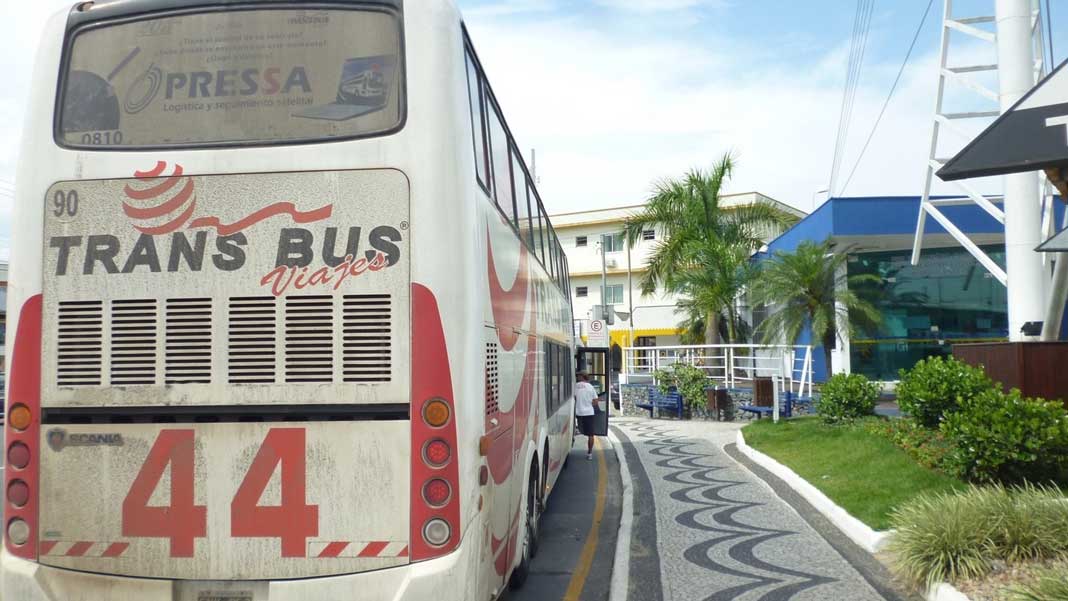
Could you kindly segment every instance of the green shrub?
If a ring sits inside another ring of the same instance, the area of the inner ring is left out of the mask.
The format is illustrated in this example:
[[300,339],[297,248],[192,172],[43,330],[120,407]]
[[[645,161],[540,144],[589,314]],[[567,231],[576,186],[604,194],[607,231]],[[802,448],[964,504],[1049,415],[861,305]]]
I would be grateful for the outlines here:
[[888,544],[895,573],[914,584],[928,585],[941,581],[955,582],[961,579],[980,577],[989,572],[993,561],[1047,560],[1056,558],[1068,551],[1068,502],[1057,489],[1031,486],[1010,489],[999,485],[988,487],[972,487],[964,492],[921,496],[901,506],[892,513],[891,521],[895,531]]
[[855,419],[874,414],[874,410],[880,394],[880,387],[861,374],[835,374],[821,387],[820,396],[816,403],[816,410],[826,423],[838,423]]
[[664,369],[657,370],[654,374],[659,390],[664,394],[673,386],[682,395],[684,403],[692,410],[695,406],[707,404],[705,389],[710,383],[706,373],[703,369],[684,363],[675,363],[670,370]]
[[960,398],[970,398],[981,393],[995,388],[995,384],[982,369],[961,362],[954,358],[931,357],[920,361],[910,370],[899,370],[900,382],[897,388],[898,406],[919,423],[929,428],[937,428],[943,417],[957,410]]
[[961,401],[960,410],[946,416],[941,428],[943,433],[956,445],[950,460],[964,477],[978,482],[1044,482],[1063,479],[1068,465],[1068,412],[1061,403],[1023,397],[1016,389],[1007,394],[993,389]]
[[989,572],[991,558],[988,549],[990,525],[983,517],[982,506],[974,499],[974,489],[968,494],[949,494],[923,495],[895,509],[891,515],[891,524],[895,531],[888,542],[887,550],[891,553],[893,570],[907,582],[926,587],[941,581],[953,582],[963,579],[982,576]]
[[868,432],[887,439],[906,452],[910,458],[926,468],[941,470],[957,476],[948,460],[954,449],[954,445],[941,431],[928,429],[910,419],[894,418],[877,418],[864,421],[864,428]]
[[1062,570],[1051,570],[1045,570],[1038,574],[1034,582],[1023,586],[1012,588],[1010,600],[1015,601],[1063,601],[1068,599],[1068,573]]

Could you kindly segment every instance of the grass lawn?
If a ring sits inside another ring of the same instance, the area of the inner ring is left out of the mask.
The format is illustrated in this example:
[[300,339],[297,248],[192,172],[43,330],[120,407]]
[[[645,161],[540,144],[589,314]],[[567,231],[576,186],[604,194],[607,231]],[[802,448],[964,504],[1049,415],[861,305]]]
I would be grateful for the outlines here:
[[770,419],[756,421],[742,430],[746,441],[752,447],[774,458],[807,480],[855,517],[877,530],[887,530],[889,514],[893,508],[923,492],[937,492],[965,488],[964,484],[958,480],[920,466],[890,441],[864,431],[861,426],[827,426],[817,418],[798,418],[774,424]]

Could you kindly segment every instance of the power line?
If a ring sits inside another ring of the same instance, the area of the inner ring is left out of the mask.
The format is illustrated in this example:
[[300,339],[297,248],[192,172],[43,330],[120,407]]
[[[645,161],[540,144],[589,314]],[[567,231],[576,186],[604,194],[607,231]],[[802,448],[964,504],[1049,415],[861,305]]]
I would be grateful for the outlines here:
[[868,148],[884,115],[902,77],[904,71],[916,46],[917,42],[935,0],[929,0],[929,2],[919,24],[900,68],[875,122],[845,183],[842,188],[842,192],[844,193],[852,179]]
[[842,104],[832,163],[831,175],[828,188],[833,197],[836,182],[839,174],[847,140],[860,79],[874,5],[874,0],[857,0],[857,5],[852,36],[849,61],[847,67],[847,76],[843,94]]

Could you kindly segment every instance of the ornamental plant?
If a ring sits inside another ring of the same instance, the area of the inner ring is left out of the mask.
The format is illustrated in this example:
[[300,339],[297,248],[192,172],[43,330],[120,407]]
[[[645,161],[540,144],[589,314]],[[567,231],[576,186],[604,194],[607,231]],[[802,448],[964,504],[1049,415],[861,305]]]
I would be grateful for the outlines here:
[[941,431],[956,445],[949,460],[962,476],[977,482],[1033,482],[1068,481],[1068,412],[1060,402],[1051,402],[1038,398],[1024,398],[1019,390],[1014,389],[1008,394],[995,390],[988,390],[969,398],[962,398],[958,410],[945,416]]
[[658,370],[654,373],[660,392],[667,393],[672,386],[680,393],[687,408],[691,409],[706,401],[705,389],[708,385],[708,379],[703,369],[684,363],[675,363],[671,370],[663,369]]
[[816,411],[826,423],[850,422],[855,419],[874,414],[874,410],[880,394],[880,386],[861,374],[834,374],[821,388],[820,395],[816,403]]
[[994,390],[997,386],[982,369],[964,363],[952,357],[931,357],[919,361],[911,370],[899,370],[900,382],[897,388],[898,405],[901,409],[920,424],[928,428],[937,428],[945,416],[957,411],[962,399],[969,399],[982,393]]

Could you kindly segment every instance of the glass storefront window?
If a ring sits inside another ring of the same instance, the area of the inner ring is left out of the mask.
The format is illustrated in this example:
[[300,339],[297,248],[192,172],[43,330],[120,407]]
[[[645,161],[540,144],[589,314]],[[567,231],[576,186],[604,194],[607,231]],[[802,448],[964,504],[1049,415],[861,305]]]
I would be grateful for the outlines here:
[[[909,250],[857,254],[850,257],[848,265],[849,275],[871,274],[880,278],[881,285],[853,290],[874,303],[883,315],[883,324],[875,335],[856,334],[851,341],[851,370],[877,380],[897,380],[899,369],[909,368],[925,356],[950,355],[953,343],[1005,340],[1008,335],[1007,300],[1006,289],[966,251],[960,248],[925,249],[919,266],[911,266]],[[989,246],[982,249],[999,265],[1004,266],[1004,251],[1002,246]]]

